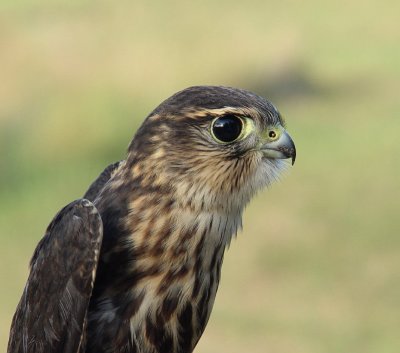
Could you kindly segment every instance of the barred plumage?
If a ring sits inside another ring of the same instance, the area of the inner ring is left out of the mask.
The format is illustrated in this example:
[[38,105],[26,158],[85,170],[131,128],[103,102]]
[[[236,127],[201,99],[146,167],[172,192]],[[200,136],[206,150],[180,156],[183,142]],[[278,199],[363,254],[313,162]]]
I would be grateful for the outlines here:
[[[164,102],[149,115],[136,134],[129,147],[127,159],[109,166],[92,185],[82,200],[71,204],[56,216],[38,247],[32,260],[31,273],[12,325],[8,352],[163,353],[191,353],[205,328],[211,312],[219,282],[224,251],[241,225],[241,217],[244,207],[259,189],[275,180],[286,164],[284,158],[295,158],[295,146],[284,129],[284,122],[275,108],[264,99],[246,91],[226,87],[198,86],[179,92]],[[93,242],[88,245],[88,224],[98,222]],[[29,290],[32,286],[42,288],[39,299]],[[63,267],[59,266],[59,256],[71,258],[71,264],[63,263]],[[100,255],[93,244],[102,242]],[[222,117],[226,120],[219,120],[219,131],[212,125]],[[53,309],[42,311],[43,304]],[[47,267],[59,269],[49,273]],[[224,139],[219,141],[214,130]],[[52,289],[51,284],[57,284],[57,290]]]

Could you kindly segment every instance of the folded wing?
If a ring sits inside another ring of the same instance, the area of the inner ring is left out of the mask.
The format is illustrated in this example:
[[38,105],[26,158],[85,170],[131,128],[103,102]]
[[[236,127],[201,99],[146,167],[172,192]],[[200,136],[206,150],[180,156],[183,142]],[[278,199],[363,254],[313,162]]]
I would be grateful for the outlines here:
[[55,217],[49,226],[45,235],[38,245],[31,261],[30,274],[20,301],[13,319],[8,346],[8,353],[76,353],[84,350],[85,340],[85,330],[87,311],[92,292],[101,244],[103,230],[101,218],[94,205],[86,199],[79,199],[64,207]]

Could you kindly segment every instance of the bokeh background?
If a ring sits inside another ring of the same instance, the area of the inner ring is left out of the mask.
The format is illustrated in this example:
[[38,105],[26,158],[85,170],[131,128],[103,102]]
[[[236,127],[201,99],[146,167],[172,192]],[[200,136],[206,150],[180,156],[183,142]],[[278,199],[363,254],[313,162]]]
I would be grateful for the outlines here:
[[10,322],[27,277],[28,262],[35,246],[55,212],[65,204],[82,195],[92,180],[110,163],[121,159],[132,136],[142,120],[156,105],[176,91],[194,84],[221,84],[246,88],[271,99],[285,117],[298,149],[298,161],[283,180],[258,196],[246,211],[243,230],[226,254],[220,288],[210,322],[195,352],[353,353],[400,352],[400,146],[399,142],[400,124],[400,4],[399,0],[277,1],[181,1],[41,0],[2,0],[0,7],[0,350],[5,352]]

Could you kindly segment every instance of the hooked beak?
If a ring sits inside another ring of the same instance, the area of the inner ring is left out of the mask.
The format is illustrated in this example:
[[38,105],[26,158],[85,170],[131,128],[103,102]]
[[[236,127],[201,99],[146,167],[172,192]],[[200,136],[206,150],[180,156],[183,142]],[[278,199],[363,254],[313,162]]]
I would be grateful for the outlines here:
[[296,157],[296,149],[294,143],[289,134],[284,130],[277,140],[265,143],[261,146],[261,150],[265,157],[272,159],[284,159],[291,158],[292,162],[292,166],[294,164]]

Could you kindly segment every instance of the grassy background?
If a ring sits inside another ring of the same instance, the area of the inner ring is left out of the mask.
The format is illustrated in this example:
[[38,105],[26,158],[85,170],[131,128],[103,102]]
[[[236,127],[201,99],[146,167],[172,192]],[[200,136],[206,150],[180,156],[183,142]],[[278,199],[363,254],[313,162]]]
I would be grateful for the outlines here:
[[397,353],[400,348],[400,229],[399,212],[400,150],[398,137],[400,130],[400,30],[398,1],[361,0],[328,2],[287,0],[278,2],[254,1],[153,2],[68,0],[3,0],[0,6],[0,352],[5,350],[10,322],[27,276],[27,264],[35,246],[51,218],[60,207],[81,195],[104,166],[123,157],[130,138],[144,117],[161,101],[179,89],[196,84],[219,84],[243,87],[268,97],[278,106],[286,118],[298,151],[298,162],[284,180],[258,196],[246,211],[243,231],[226,255],[221,285],[210,322],[195,352],[354,353]]

